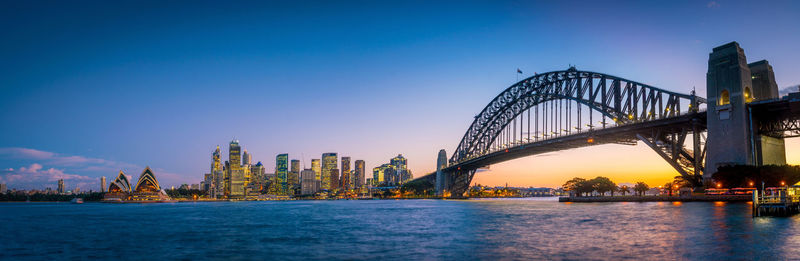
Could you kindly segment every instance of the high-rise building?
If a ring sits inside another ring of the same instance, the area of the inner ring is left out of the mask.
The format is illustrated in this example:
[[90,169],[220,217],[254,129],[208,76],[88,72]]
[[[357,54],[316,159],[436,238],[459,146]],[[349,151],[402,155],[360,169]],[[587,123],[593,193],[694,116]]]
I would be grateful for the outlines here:
[[377,186],[391,186],[396,185],[397,181],[396,180],[396,171],[394,165],[388,164],[382,164],[381,166],[373,168],[373,183]]
[[241,162],[241,148],[238,140],[234,140],[230,142],[229,151],[229,160],[226,165],[227,169],[227,174],[228,178],[226,183],[228,187],[226,190],[226,194],[230,197],[240,197],[244,196],[245,174],[242,169]]
[[363,187],[365,183],[365,164],[364,160],[356,160],[354,164],[355,178],[355,188],[359,188],[359,189]]
[[204,191],[209,195],[213,195],[212,188],[213,190],[213,176],[211,173],[207,173],[203,176],[204,178],[200,189]]
[[[335,186],[332,182],[333,175],[332,170],[337,168],[337,157],[338,159],[337,153],[325,153],[322,155],[321,178],[321,189],[326,190],[332,190]],[[338,180],[338,175],[335,179]]]
[[249,154],[246,149],[243,150],[242,159],[242,165],[250,165],[252,160],[252,155]]
[[329,173],[330,173],[331,177],[330,182],[330,190],[333,191],[340,189],[339,184],[340,186],[340,173],[339,169],[335,168],[336,169],[331,169]]
[[1,184],[0,185],[0,194],[4,194],[7,193],[7,185],[3,183]]
[[212,160],[210,170],[211,177],[211,181],[208,186],[210,191],[210,195],[215,198],[225,195],[225,174],[223,170],[223,166],[221,162],[221,154],[219,145],[217,145],[215,150],[212,154]]
[[106,181],[106,177],[104,176],[102,176],[100,180],[101,192],[101,193],[105,193],[106,185],[107,185]]
[[266,175],[265,177],[266,172],[265,168],[261,162],[260,161],[251,167],[251,178],[250,183],[254,183],[260,185],[258,186],[263,186],[264,183],[266,179]]
[[350,162],[351,158],[349,157],[342,157],[341,160],[341,164],[340,168],[341,172],[340,181],[340,188],[345,191],[353,188],[351,182],[352,180],[350,174],[351,174],[350,169]]
[[276,194],[281,195],[287,195],[288,187],[288,154],[279,154],[276,158],[276,169],[275,167],[276,181],[277,189]]
[[397,177],[395,177],[394,183],[398,184],[402,184],[412,179],[412,176],[410,172],[407,168],[407,159],[400,154],[390,160],[390,164],[394,166],[396,173]]
[[317,182],[316,177],[316,173],[311,169],[304,169],[301,173],[301,195],[310,195],[315,193],[319,190],[318,186],[319,182]]
[[320,159],[312,159],[311,162],[311,169],[314,171],[317,181],[321,181],[321,170]]
[[288,174],[287,181],[287,182],[289,189],[289,193],[292,194],[300,185],[300,161],[295,159],[294,159],[290,161],[290,170]]
[[292,159],[290,162],[290,170],[291,172],[300,173],[300,161],[296,159]]
[[64,180],[63,179],[59,179],[58,182],[57,192],[60,194],[61,194],[65,193],[64,182]]
[[241,166],[241,148],[238,140],[234,140],[230,142],[229,151],[229,161],[231,166]]

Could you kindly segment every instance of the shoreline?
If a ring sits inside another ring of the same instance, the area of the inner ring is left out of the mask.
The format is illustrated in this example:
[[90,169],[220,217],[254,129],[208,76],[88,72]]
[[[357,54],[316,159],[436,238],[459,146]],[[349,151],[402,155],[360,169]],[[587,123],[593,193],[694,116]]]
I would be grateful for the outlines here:
[[721,201],[726,202],[752,202],[752,195],[693,195],[691,196],[619,196],[597,197],[559,197],[559,202],[591,203],[602,202],[676,202],[674,201],[683,202],[717,202]]

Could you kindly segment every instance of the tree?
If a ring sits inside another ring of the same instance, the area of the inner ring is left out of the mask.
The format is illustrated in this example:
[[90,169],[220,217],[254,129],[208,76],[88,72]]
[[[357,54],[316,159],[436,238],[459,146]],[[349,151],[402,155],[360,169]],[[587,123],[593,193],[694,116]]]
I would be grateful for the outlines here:
[[671,195],[672,197],[673,191],[673,183],[671,182],[667,182],[669,183],[665,183],[664,188],[665,189],[668,191],[670,197]]
[[612,191],[612,195],[613,195],[613,191],[616,187],[616,184],[612,182],[609,178],[599,176],[591,180],[592,186],[594,190],[595,190],[599,193],[604,196],[605,192],[607,192]]
[[574,179],[569,180],[562,185],[563,190],[568,191],[570,191],[570,193],[574,193],[573,192],[577,193],[577,187],[580,182],[582,182],[586,181],[585,179],[577,177],[573,178]]
[[578,182],[575,187],[577,193],[580,195],[584,193],[589,194],[596,189],[594,187],[594,182],[591,180],[584,180],[579,182]]
[[644,195],[645,192],[649,190],[649,186],[646,183],[642,182],[637,182],[634,187],[634,191],[636,191],[639,195],[640,196]]
[[619,187],[618,190],[623,196],[627,193],[630,193],[630,189],[627,185],[623,185]]

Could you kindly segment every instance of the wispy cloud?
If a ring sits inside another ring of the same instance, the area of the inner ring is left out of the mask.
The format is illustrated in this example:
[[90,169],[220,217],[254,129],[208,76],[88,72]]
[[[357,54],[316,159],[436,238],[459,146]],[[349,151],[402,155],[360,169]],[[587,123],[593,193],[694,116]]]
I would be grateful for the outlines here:
[[720,4],[718,2],[714,1],[711,1],[707,3],[707,8],[716,8],[720,7]]
[[779,95],[780,97],[790,94],[788,93],[796,92],[800,91],[800,84],[796,85],[782,88],[779,90]]
[[50,165],[62,167],[77,167],[84,171],[112,171],[129,168],[138,168],[139,166],[132,164],[102,159],[80,156],[64,155],[52,152],[45,151],[27,148],[9,147],[4,148],[0,148],[0,158],[4,159],[35,160]]
[[89,177],[81,175],[65,173],[64,169],[48,168],[44,168],[40,163],[33,163],[28,166],[24,166],[17,169],[9,168],[0,171],[0,181],[4,183],[17,184],[35,184],[52,183],[61,179],[73,181],[88,181],[93,179]]
[[[58,179],[63,179],[68,182],[68,188],[79,187],[83,189],[99,189],[98,177],[106,176],[110,182],[115,178],[118,171],[123,170],[127,175],[129,180],[132,180],[131,174],[138,176],[145,167],[136,164],[90,157],[71,155],[66,155],[58,153],[28,148],[10,147],[0,148],[0,162],[6,160],[5,164],[11,163],[15,165],[0,166],[0,177],[0,183],[8,183],[9,188],[32,189],[40,189],[46,187],[54,187]],[[153,168],[161,185],[187,183],[186,175],[176,174],[160,168]]]

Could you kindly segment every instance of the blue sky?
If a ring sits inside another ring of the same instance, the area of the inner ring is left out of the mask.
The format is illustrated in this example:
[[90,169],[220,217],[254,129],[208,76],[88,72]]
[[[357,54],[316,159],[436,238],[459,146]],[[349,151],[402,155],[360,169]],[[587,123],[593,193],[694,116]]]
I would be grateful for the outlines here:
[[[366,160],[369,169],[400,153],[409,158],[409,166],[418,176],[433,169],[438,149],[453,150],[474,116],[491,98],[514,82],[516,67],[528,74],[564,69],[574,63],[578,69],[603,72],[686,94],[694,87],[704,96],[707,59],[712,47],[738,40],[751,62],[767,58],[774,67],[779,86],[800,84],[800,3],[791,1],[749,2],[727,1],[622,2],[573,1],[281,1],[259,2],[219,1],[5,1],[0,4],[0,27],[4,35],[0,41],[0,135],[0,181],[15,187],[55,187],[54,177],[66,174],[70,183],[98,190],[97,176],[113,177],[120,169],[136,177],[147,164],[154,168],[163,185],[197,183],[208,168],[211,153],[218,143],[226,154],[228,141],[235,138],[272,172],[276,154],[285,153],[308,164],[326,151]],[[580,169],[558,170],[558,165],[532,157],[503,165],[478,180],[501,185],[504,180],[521,185],[558,185],[568,175],[592,175]],[[656,154],[637,147],[631,153],[650,153],[641,173],[671,178]],[[560,153],[551,158],[570,158],[571,153],[591,155],[622,148],[603,146]],[[616,169],[603,158],[589,165]],[[531,173],[530,164],[551,171]]]

